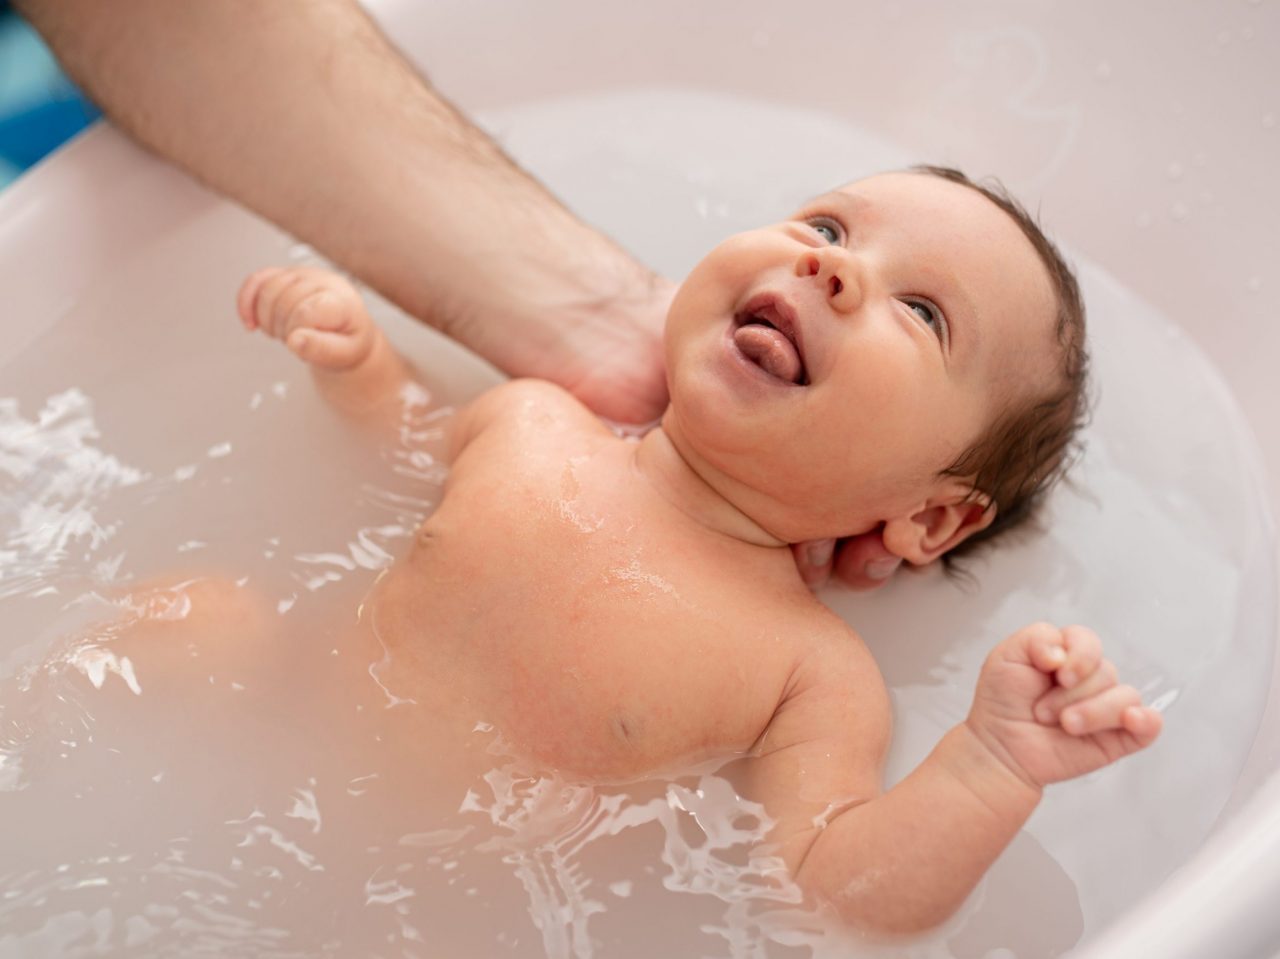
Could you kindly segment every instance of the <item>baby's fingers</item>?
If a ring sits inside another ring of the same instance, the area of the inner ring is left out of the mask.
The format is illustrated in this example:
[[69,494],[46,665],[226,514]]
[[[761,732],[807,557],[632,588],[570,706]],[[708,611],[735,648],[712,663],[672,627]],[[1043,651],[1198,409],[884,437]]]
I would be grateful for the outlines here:
[[1014,644],[1013,649],[1018,650],[1019,640],[1022,648],[1014,656],[1025,655],[1036,669],[1047,674],[1052,674],[1066,662],[1067,654],[1063,641],[1061,630],[1047,622],[1036,622],[1018,631],[1011,639]]
[[270,337],[276,339],[285,339],[289,331],[286,326],[290,310],[294,302],[316,289],[316,283],[307,271],[297,268],[269,268],[254,274],[245,284],[242,293],[251,319],[245,321],[246,328],[250,330],[258,329]]
[[1125,710],[1121,717],[1123,729],[1132,736],[1140,748],[1144,748],[1149,745],[1159,736],[1163,726],[1163,716],[1157,709],[1145,706],[1136,706]]
[[[1060,725],[1068,733],[1074,736],[1082,736],[1117,729],[1125,729],[1125,719],[1127,712],[1135,707],[1141,707],[1141,695],[1133,686],[1121,685],[1111,687],[1094,696],[1072,704],[1063,709],[1059,718]],[[1136,723],[1139,729],[1144,729],[1145,719]]]
[[368,346],[361,339],[342,333],[312,328],[297,328],[287,335],[286,345],[295,355],[313,365],[330,370],[342,370],[355,366],[368,354]]
[[1139,706],[1130,706],[1121,713],[1119,726],[1112,729],[1104,729],[1087,738],[1101,752],[1107,763],[1114,762],[1148,747],[1157,739],[1162,729],[1163,722],[1161,714],[1151,707]]
[[259,293],[266,283],[283,272],[283,268],[275,267],[257,270],[243,282],[237,294],[237,312],[246,330],[252,331],[258,328],[259,323],[256,311],[256,305]]
[[1118,670],[1109,660],[1104,659],[1088,677],[1069,688],[1056,684],[1035,703],[1034,716],[1045,725],[1058,723],[1061,712],[1074,703],[1089,699],[1116,685],[1118,681]]
[[1102,663],[1102,642],[1093,630],[1077,625],[1071,625],[1062,629],[1062,638],[1066,651],[1065,661],[1057,672],[1056,679],[1060,685],[1069,689],[1092,676]]

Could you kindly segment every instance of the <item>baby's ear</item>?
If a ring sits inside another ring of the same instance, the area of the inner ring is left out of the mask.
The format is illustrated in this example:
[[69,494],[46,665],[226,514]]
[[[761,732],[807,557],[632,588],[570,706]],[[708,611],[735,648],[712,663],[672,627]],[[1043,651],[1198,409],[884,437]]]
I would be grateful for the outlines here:
[[974,534],[984,529],[994,521],[996,512],[988,497],[958,482],[907,515],[886,521],[883,536],[884,544],[889,551],[914,565],[923,566],[933,561]]

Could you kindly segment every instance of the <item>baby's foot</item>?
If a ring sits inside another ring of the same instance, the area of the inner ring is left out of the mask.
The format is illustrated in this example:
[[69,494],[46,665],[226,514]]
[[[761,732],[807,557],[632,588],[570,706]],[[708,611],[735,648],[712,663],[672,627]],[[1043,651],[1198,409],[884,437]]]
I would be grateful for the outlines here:
[[356,290],[346,279],[335,273],[310,267],[273,268],[258,270],[244,281],[237,297],[237,307],[243,326],[249,331],[260,330],[275,339],[282,340],[293,353],[314,366],[330,370],[349,370],[362,363],[371,353],[377,336],[377,329]]

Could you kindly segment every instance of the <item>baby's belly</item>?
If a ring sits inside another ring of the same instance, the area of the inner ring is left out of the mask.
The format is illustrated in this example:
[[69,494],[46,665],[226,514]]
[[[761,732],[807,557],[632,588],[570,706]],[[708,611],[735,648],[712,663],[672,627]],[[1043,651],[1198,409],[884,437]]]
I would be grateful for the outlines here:
[[462,534],[427,524],[408,557],[384,575],[367,601],[363,621],[387,652],[381,680],[390,695],[412,701],[460,729],[489,729],[512,755],[575,777],[607,781],[625,780],[747,750],[767,725],[787,674],[787,654],[739,618],[701,603],[694,588],[661,563],[645,562],[643,551],[546,542],[555,530],[529,530],[514,543],[508,535],[491,542],[482,529]]

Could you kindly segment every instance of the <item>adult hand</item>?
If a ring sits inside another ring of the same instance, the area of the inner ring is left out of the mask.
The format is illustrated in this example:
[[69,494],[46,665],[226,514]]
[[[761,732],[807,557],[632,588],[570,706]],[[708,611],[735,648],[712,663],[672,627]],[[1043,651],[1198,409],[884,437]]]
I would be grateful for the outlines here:
[[832,576],[847,586],[856,590],[865,591],[878,588],[890,580],[902,562],[901,558],[888,551],[883,542],[881,528],[841,540],[827,539],[793,544],[793,554],[801,576],[810,587],[815,589],[827,583]]
[[663,325],[677,285],[665,279],[655,276],[640,300],[628,295],[580,311],[570,306],[560,310],[560,337],[538,349],[531,349],[516,339],[508,349],[501,352],[496,342],[487,352],[488,357],[512,376],[536,376],[562,385],[600,416],[617,423],[648,424],[659,419],[669,403],[663,356]]

